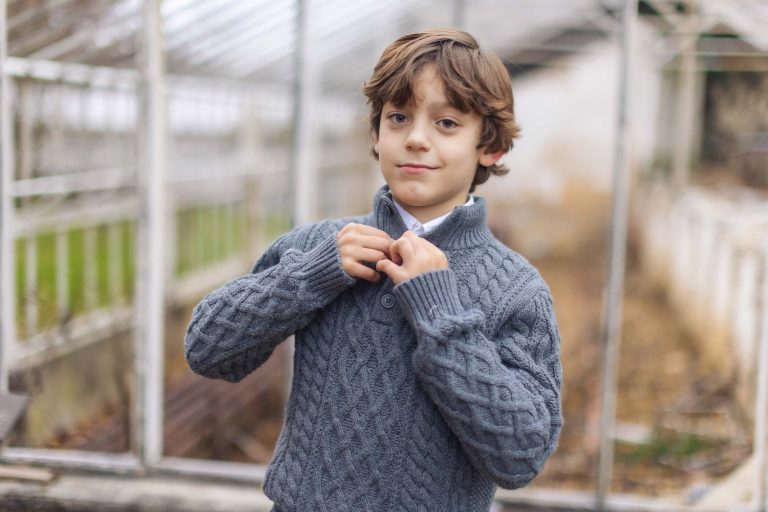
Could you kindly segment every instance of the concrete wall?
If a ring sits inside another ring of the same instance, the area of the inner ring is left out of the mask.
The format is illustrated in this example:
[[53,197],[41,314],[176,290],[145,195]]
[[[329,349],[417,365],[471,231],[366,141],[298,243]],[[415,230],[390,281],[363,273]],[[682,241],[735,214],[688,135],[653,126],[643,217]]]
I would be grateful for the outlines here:
[[[38,366],[14,372],[11,379],[11,390],[27,394],[31,397],[26,413],[20,421],[11,440],[11,445],[38,448],[55,447],[76,442],[72,437],[79,429],[109,415],[128,416],[130,407],[131,382],[133,378],[132,337],[130,332],[117,332],[112,336],[91,344],[85,348],[54,359]],[[127,448],[127,440],[122,444]]]
[[768,334],[763,332],[761,325],[768,311],[764,298],[768,292],[768,202],[746,189],[729,195],[691,187],[677,195],[663,184],[656,183],[643,188],[638,192],[633,217],[639,234],[642,263],[647,274],[666,285],[678,315],[701,343],[702,352],[714,372],[722,372],[735,379],[739,404],[748,417],[753,417],[759,338]]
[[[487,185],[478,188],[478,192],[494,202],[531,197],[556,202],[569,183],[609,193],[612,188],[612,174],[618,102],[619,42],[605,40],[579,48],[569,58],[552,62],[551,66],[521,76],[513,82],[517,119],[522,128],[522,136],[503,160],[512,172],[501,178],[491,178]],[[661,76],[650,43],[653,34],[642,24],[638,34],[638,50],[632,73],[632,145],[630,149],[635,168],[649,168],[654,155]]]

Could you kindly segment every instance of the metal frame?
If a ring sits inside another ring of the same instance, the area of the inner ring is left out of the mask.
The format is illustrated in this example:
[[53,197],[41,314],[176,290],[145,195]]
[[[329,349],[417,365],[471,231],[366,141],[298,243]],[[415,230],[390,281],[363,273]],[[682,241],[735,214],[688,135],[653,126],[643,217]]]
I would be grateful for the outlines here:
[[768,511],[768,241],[764,241],[761,256],[762,275],[758,285],[763,289],[758,289],[758,300],[760,305],[761,319],[758,329],[759,342],[758,349],[758,362],[756,390],[754,441],[754,453],[756,470],[753,488],[752,509],[758,512]]
[[142,464],[149,466],[155,466],[162,458],[163,428],[163,381],[166,262],[165,250],[167,217],[165,209],[166,163],[166,146],[165,91],[160,0],[145,0],[143,15],[144,24],[141,51],[141,117],[146,129],[142,131],[140,166],[141,197],[144,215],[139,216],[137,252],[137,272],[139,276],[135,307],[137,323],[135,331],[137,386],[134,411],[135,435],[134,439]]
[[[5,31],[5,0],[0,0],[0,74],[3,86],[0,90],[2,167],[0,256],[3,287],[14,288],[14,237],[19,234],[13,214],[13,199],[41,192],[46,185],[55,185],[59,194],[76,187],[91,176],[88,171],[76,176],[14,180],[9,76],[32,76],[41,80],[126,90],[138,90],[144,100],[141,104],[144,140],[141,145],[140,203],[145,216],[140,216],[137,265],[143,265],[137,285],[136,316],[136,335],[137,353],[135,367],[138,374],[135,406],[132,414],[134,425],[131,453],[113,454],[78,451],[3,447],[2,460],[81,470],[125,474],[157,473],[195,475],[251,482],[263,481],[265,466],[235,463],[162,457],[163,335],[165,292],[164,234],[167,224],[165,148],[166,144],[165,87],[159,1],[148,0],[144,3],[143,64],[141,71],[125,70],[7,57]],[[2,322],[0,362],[0,391],[8,391],[8,370],[16,359],[12,351],[16,342],[15,321]],[[96,188],[118,188],[130,184],[125,174],[131,169],[115,169],[108,183]],[[0,303],[1,318],[15,319],[14,299]],[[194,78],[199,83],[224,84],[246,90],[245,85],[237,82]],[[213,176],[194,176],[190,181],[213,179]],[[113,206],[106,215],[117,214]],[[2,297],[14,297],[14,293],[4,293]],[[242,171],[231,176],[245,176]],[[27,221],[24,230],[32,229]],[[173,77],[184,81],[188,77]],[[41,356],[30,352],[29,357]]]
[[314,111],[313,105],[315,100],[318,83],[315,65],[311,51],[311,17],[312,13],[310,0],[297,0],[296,40],[295,63],[296,67],[293,116],[294,124],[294,173],[292,187],[295,192],[293,208],[294,225],[300,225],[314,220],[317,212],[316,192],[317,188],[316,155],[316,135],[313,129]]
[[0,294],[0,392],[8,392],[9,371],[14,357],[12,350],[16,339],[15,316],[15,266],[13,204],[11,189],[14,167],[12,123],[10,107],[10,84],[5,68],[7,60],[7,0],[0,0],[0,286],[2,290]]
[[673,183],[677,188],[681,188],[687,184],[689,179],[690,163],[695,115],[696,89],[696,54],[698,27],[698,18],[695,14],[697,9],[697,0],[688,0],[685,4],[692,12],[687,15],[682,23],[682,42],[681,46],[682,58],[678,88],[678,107],[676,119],[676,133],[679,138],[675,144],[673,167]]
[[614,442],[618,361],[621,336],[621,328],[627,236],[630,162],[629,163],[631,79],[637,19],[637,0],[623,0],[623,7],[619,83],[619,100],[613,174],[613,207],[611,227],[610,259],[606,292],[604,296],[604,311],[602,327],[602,371],[600,435],[599,455],[595,506],[597,510],[605,510],[613,472]]

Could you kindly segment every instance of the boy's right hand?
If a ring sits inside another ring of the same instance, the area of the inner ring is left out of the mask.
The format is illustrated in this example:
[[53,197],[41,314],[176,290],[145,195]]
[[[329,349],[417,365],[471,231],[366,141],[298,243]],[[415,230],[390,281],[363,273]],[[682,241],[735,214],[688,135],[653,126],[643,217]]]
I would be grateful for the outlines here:
[[344,226],[336,235],[343,269],[349,276],[376,282],[381,279],[381,275],[373,268],[366,266],[365,262],[372,263],[374,267],[378,261],[389,258],[389,247],[393,241],[387,233],[374,227],[362,224],[351,223]]

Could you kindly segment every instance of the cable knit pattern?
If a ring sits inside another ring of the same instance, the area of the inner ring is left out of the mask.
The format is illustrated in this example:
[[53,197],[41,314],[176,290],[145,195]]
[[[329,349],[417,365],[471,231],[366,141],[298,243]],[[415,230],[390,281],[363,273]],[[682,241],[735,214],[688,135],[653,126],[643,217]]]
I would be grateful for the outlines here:
[[370,224],[398,239],[405,229],[386,186],[376,194],[373,213],[363,217],[327,221],[297,228],[278,239],[258,261],[250,274],[234,279],[205,297],[196,307],[185,338],[185,354],[191,368],[200,375],[237,382],[261,365],[284,338],[296,333],[293,385],[283,429],[267,474],[265,490],[279,511],[488,511],[496,485],[514,489],[530,483],[555,448],[561,427],[559,336],[550,290],[536,269],[521,256],[497,241],[485,226],[485,202],[479,197],[473,205],[456,208],[441,225],[424,237],[446,253],[450,269],[424,273],[395,287],[388,278],[375,283],[350,278],[342,269],[335,235],[348,221]]

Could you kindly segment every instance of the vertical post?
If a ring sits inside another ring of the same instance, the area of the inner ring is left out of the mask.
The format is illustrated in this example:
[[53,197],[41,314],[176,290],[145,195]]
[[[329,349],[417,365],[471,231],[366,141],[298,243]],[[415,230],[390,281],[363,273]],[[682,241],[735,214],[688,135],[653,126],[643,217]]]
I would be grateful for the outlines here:
[[637,0],[624,0],[623,7],[619,86],[619,98],[614,158],[613,179],[614,183],[611,232],[610,261],[601,330],[603,346],[602,355],[602,389],[599,456],[596,495],[596,510],[604,510],[606,497],[610,488],[613,466],[613,452],[617,383],[617,372],[621,327],[627,233],[630,162],[629,155],[630,129],[629,110],[632,63],[637,16]]
[[164,203],[164,210],[166,213],[166,220],[164,240],[164,247],[166,264],[165,265],[165,279],[166,287],[171,287],[175,278],[178,265],[178,245],[179,241],[178,232],[178,222],[175,192],[166,188],[164,194],[165,198]]
[[137,323],[135,332],[137,349],[136,354],[137,398],[134,413],[135,441],[140,459],[145,466],[153,466],[162,458],[163,394],[164,316],[165,278],[165,238],[167,217],[164,209],[166,174],[165,151],[166,147],[165,96],[160,0],[144,0],[140,69],[141,82],[139,90],[141,95],[140,110],[142,120],[139,165],[139,179],[141,195],[141,207],[138,220],[137,289],[135,309]]
[[230,259],[235,256],[236,252],[234,241],[235,240],[234,227],[235,229],[234,221],[236,213],[235,203],[229,202],[224,205],[223,225],[222,228],[225,236],[224,241],[224,251],[225,259]]
[[696,13],[696,0],[687,0],[684,4],[688,12],[682,25],[681,43],[681,55],[679,75],[677,111],[675,131],[677,138],[674,142],[673,165],[673,178],[675,187],[679,189],[688,184],[690,169],[693,143],[692,139],[693,135],[694,121],[696,114],[696,66],[697,32],[698,23]]
[[[16,105],[18,129],[17,138],[13,141],[14,147],[14,162],[17,172],[16,179],[25,180],[33,177],[33,138],[31,117],[30,84],[25,81],[16,81]],[[37,334],[39,326],[39,300],[37,276],[37,233],[29,233],[24,241],[25,253],[25,285],[24,289],[25,327],[23,335],[27,340]],[[17,202],[17,206],[22,210],[30,203],[29,198],[20,198]]]
[[297,0],[295,70],[294,97],[293,108],[294,130],[293,153],[292,160],[294,164],[293,173],[294,202],[293,215],[294,225],[300,225],[316,219],[318,182],[317,175],[317,163],[315,154],[314,119],[315,95],[317,83],[315,59],[311,56],[311,0]]
[[195,222],[196,244],[195,249],[197,256],[195,260],[195,265],[198,270],[203,269],[206,263],[206,242],[207,244],[205,217],[207,208],[207,205],[203,204],[204,205],[197,205],[194,210],[195,216]]
[[215,264],[221,263],[221,246],[220,241],[221,231],[221,205],[219,202],[215,202],[211,207],[210,218],[211,235],[209,238],[208,242],[210,246],[210,255],[211,261]]
[[68,318],[70,313],[69,288],[69,268],[68,264],[69,258],[69,232],[67,228],[59,228],[56,235],[56,277],[57,311],[59,322],[64,323]]
[[25,283],[24,292],[25,314],[25,325],[24,336],[27,340],[37,334],[39,325],[38,293],[37,266],[37,237],[35,233],[30,233],[24,241],[25,251]]
[[15,280],[13,202],[11,187],[13,179],[13,164],[12,127],[9,77],[5,71],[8,52],[7,37],[7,0],[0,0],[0,392],[7,392],[9,388],[9,374],[13,356],[12,350],[16,342]]
[[84,300],[85,308],[87,313],[92,313],[97,309],[98,301],[98,284],[97,267],[98,263],[97,244],[97,225],[85,227],[83,232],[84,292]]
[[760,256],[761,276],[758,294],[758,317],[760,324],[758,330],[758,350],[756,403],[755,407],[754,452],[756,470],[754,486],[752,496],[752,509],[758,512],[768,512],[768,244],[763,244],[762,251]]
[[[316,176],[317,166],[314,150],[313,115],[312,115],[315,72],[314,60],[310,54],[311,43],[310,38],[311,0],[296,0],[295,48],[294,53],[293,130],[293,144],[291,157],[293,194],[293,226],[301,225],[315,219],[316,213],[316,198],[318,181]],[[292,336],[286,344],[285,380],[286,384],[286,399],[291,390],[293,375],[294,338]]]
[[[163,186],[163,204],[165,219],[164,229],[162,235],[164,242],[163,248],[165,261],[164,271],[165,287],[170,288],[173,284],[178,266],[178,246],[179,240],[178,236],[177,199],[175,189]],[[166,149],[167,146],[171,152],[171,161],[174,157],[172,150],[174,141],[172,135],[168,135],[166,129],[171,130],[164,119],[163,124],[163,160],[162,164],[165,168],[168,156]],[[163,97],[162,103],[163,113],[171,111],[171,102],[173,98],[168,95]],[[162,40],[160,40],[160,57],[162,60]],[[162,38],[162,28],[159,32]],[[162,4],[162,0],[159,0],[158,4]]]
[[113,222],[108,225],[108,259],[109,305],[112,310],[122,303],[123,289],[123,242],[121,234],[121,225],[117,222]]

